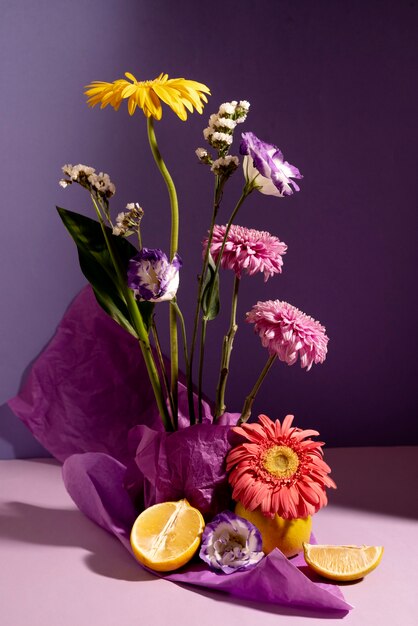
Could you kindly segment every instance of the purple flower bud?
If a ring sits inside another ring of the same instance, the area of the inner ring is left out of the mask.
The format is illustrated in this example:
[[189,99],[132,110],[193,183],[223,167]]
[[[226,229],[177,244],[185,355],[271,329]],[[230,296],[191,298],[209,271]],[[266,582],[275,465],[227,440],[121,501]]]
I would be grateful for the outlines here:
[[143,248],[140,252],[129,261],[128,272],[128,287],[134,291],[135,296],[138,300],[156,302],[167,301],[171,300],[175,297],[179,284],[179,268],[183,265],[180,258],[176,253],[171,264],[165,253],[159,249],[153,249]]
[[259,562],[263,558],[262,545],[262,539],[259,531],[253,524],[229,511],[225,511],[215,517],[211,523],[207,524],[202,536],[202,543],[199,557],[215,569],[221,570],[226,574],[252,566]]
[[256,137],[252,132],[242,133],[242,139],[240,147],[240,153],[246,156],[243,161],[243,168],[247,181],[251,181],[255,179],[255,183],[261,193],[282,197],[294,194],[293,193],[292,185],[295,191],[299,191],[299,187],[292,178],[299,179],[303,178],[298,169],[294,166],[285,161],[282,153],[275,145],[264,142]]

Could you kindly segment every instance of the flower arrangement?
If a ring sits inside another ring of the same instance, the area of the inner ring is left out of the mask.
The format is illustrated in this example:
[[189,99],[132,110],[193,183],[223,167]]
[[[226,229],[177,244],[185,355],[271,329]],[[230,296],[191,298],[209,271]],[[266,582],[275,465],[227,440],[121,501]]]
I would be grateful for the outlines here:
[[[179,210],[176,188],[159,149],[154,122],[161,120],[164,102],[183,122],[194,110],[201,114],[211,92],[205,84],[162,74],[150,81],[139,81],[129,72],[124,78],[109,82],[95,81],[85,88],[89,106],[119,108],[125,99],[131,116],[139,109],[145,114],[150,151],[167,188],[171,214],[170,251],[145,247],[140,227],[147,214],[137,202],[129,203],[124,211],[112,212],[111,203],[117,190],[109,175],[84,165],[64,165],[61,187],[77,184],[83,187],[91,197],[96,220],[59,208],[59,214],[77,245],[81,269],[91,285],[99,306],[138,342],[157,408],[158,422],[140,423],[129,432],[129,449],[137,451],[123,478],[124,494],[137,513],[157,503],[182,499],[200,512],[207,519],[200,549],[201,560],[218,576],[265,567],[268,540],[263,529],[268,522],[283,524],[304,523],[306,542],[310,539],[309,517],[327,504],[326,489],[335,487],[323,458],[322,443],[312,440],[319,432],[293,427],[293,416],[287,416],[282,423],[261,415],[257,423],[248,423],[257,393],[276,359],[292,366],[298,361],[307,370],[326,359],[328,339],[324,326],[289,303],[278,300],[256,302],[246,317],[268,352],[266,363],[244,399],[241,413],[228,413],[225,400],[234,341],[237,331],[237,303],[242,278],[262,273],[265,283],[282,272],[287,245],[273,234],[241,226],[235,221],[246,199],[255,192],[285,198],[300,190],[297,181],[303,178],[297,167],[286,161],[280,149],[249,132],[242,132],[238,154],[231,154],[236,128],[247,120],[250,104],[245,100],[222,103],[202,133],[208,147],[197,147],[196,158],[213,175],[214,189],[212,212],[206,236],[203,232],[202,253],[192,330],[187,331],[180,305],[182,259],[179,252]],[[234,272],[230,323],[222,340],[219,376],[211,407],[203,398],[203,380],[207,327],[220,311],[219,287],[222,269]],[[243,189],[225,225],[217,222],[226,183],[242,169]],[[158,312],[169,305],[170,359],[164,357],[158,330]],[[101,515],[91,512],[82,494],[74,492],[73,497],[92,519]],[[185,375],[179,372],[179,344],[184,351]],[[236,514],[231,511],[231,496],[238,503]],[[75,482],[67,478],[71,494]],[[302,551],[300,540],[296,550],[288,555]]]
[[[239,156],[230,154],[236,127],[246,121],[250,105],[246,100],[223,103],[217,113],[211,115],[203,134],[210,147],[195,150],[199,161],[209,167],[214,176],[214,199],[210,227],[203,243],[202,266],[199,276],[197,303],[190,345],[188,345],[183,317],[177,299],[182,261],[178,253],[179,210],[175,186],[158,147],[154,125],[162,116],[161,100],[182,120],[187,120],[187,110],[202,112],[210,90],[205,84],[181,78],[171,80],[166,73],[151,81],[139,81],[129,72],[125,78],[111,83],[96,81],[86,87],[89,106],[112,106],[116,111],[126,99],[130,116],[140,107],[147,119],[148,136],[152,154],[168,189],[171,211],[171,243],[169,256],[160,249],[150,249],[142,245],[141,226],[145,213],[138,203],[131,203],[113,219],[109,203],[116,190],[108,175],[82,165],[63,167],[64,178],[59,183],[64,187],[77,182],[90,193],[102,233],[91,229],[91,224],[71,214],[71,224],[67,212],[61,209],[60,214],[79,247],[88,239],[101,239],[101,257],[95,252],[96,265],[85,273],[92,284],[98,301],[105,310],[139,340],[162,421],[167,431],[178,429],[178,326],[181,330],[186,369],[190,425],[202,422],[202,386],[207,324],[220,313],[219,292],[220,268],[230,269],[235,273],[230,327],[224,338],[214,414],[215,424],[225,412],[225,395],[234,339],[237,329],[236,318],[238,293],[242,276],[263,273],[265,281],[282,271],[287,245],[270,233],[242,227],[235,223],[238,212],[248,196],[255,191],[283,198],[300,189],[295,180],[303,178],[298,169],[286,161],[278,148],[257,138],[253,132],[243,132],[239,150],[243,158],[244,183],[241,195],[226,225],[216,224],[225,185],[239,167]],[[248,420],[255,397],[267,373],[276,357],[290,365],[294,365],[299,355],[301,366],[310,369],[313,363],[322,363],[326,356],[328,339],[323,326],[288,303],[277,301],[258,302],[247,315],[247,322],[252,323],[269,353],[269,359],[245,402],[240,419],[241,423]],[[158,339],[156,303],[170,302],[170,381],[165,369]],[[195,355],[199,351],[197,412],[193,401]],[[127,237],[137,237],[137,248],[127,244]],[[153,337],[157,355],[151,350],[150,333]],[[94,256],[84,245],[83,255]],[[112,290],[101,288],[111,280]]]

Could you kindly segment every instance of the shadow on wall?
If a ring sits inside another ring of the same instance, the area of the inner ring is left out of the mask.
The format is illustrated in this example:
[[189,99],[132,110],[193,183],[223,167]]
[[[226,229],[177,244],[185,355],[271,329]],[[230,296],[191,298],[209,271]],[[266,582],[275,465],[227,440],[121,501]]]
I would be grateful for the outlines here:
[[23,423],[16,417],[6,403],[0,407],[0,459],[27,458],[43,458],[51,456],[36,440]]

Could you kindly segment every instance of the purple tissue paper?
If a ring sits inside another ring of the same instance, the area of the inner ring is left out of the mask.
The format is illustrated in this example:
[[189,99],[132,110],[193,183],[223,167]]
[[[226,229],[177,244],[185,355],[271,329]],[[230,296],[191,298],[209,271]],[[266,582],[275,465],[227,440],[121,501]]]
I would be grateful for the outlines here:
[[53,338],[32,366],[26,381],[18,395],[8,403],[13,412],[23,421],[38,441],[55,457],[62,462],[71,454],[90,451],[105,452],[122,461],[129,461],[127,439],[129,430],[141,422],[156,430],[163,430],[156,408],[151,386],[147,383],[148,377],[137,340],[114,322],[98,305],[91,288],[87,286],[76,297],[61,321]]
[[[186,498],[209,519],[229,504],[230,492],[225,471],[225,456],[231,444],[230,425],[236,423],[238,414],[225,414],[221,424],[213,426],[209,404],[204,403],[203,424],[188,427],[186,386],[179,382],[179,432],[168,434],[163,430],[137,342],[104,313],[97,304],[90,287],[86,287],[76,298],[61,321],[54,337],[33,365],[22,391],[8,403],[45,448],[63,463],[63,477],[67,490],[80,510],[95,523],[116,536],[131,553],[129,537],[133,522],[143,508],[157,502]],[[306,566],[302,556],[289,561],[277,548],[253,568],[228,575],[212,571],[196,559],[179,571],[161,576],[169,580],[222,591],[242,599],[341,614],[351,609],[336,585],[323,583],[298,568]]]
[[[345,601],[339,588],[335,585],[312,581],[297,567],[305,565],[303,557],[289,560],[277,548],[257,564],[254,568],[227,575],[210,570],[206,564],[194,561],[177,571],[169,574],[154,573],[169,580],[222,591],[242,599],[291,607],[298,607],[325,612],[346,612],[353,607]],[[128,551],[132,553],[129,541],[130,530],[138,513],[123,485],[125,466],[108,455],[99,453],[75,454],[65,462],[63,468],[63,477],[67,490],[78,507],[86,516],[119,539]]]

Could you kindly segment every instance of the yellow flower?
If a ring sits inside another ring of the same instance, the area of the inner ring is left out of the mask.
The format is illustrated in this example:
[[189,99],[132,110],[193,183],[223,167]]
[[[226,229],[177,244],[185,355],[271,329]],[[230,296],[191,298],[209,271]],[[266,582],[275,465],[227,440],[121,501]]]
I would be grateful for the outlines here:
[[85,93],[88,97],[87,104],[92,107],[100,103],[103,109],[109,104],[117,111],[123,99],[128,99],[128,114],[133,115],[137,106],[142,109],[147,118],[152,117],[159,121],[162,116],[162,108],[160,100],[167,104],[176,114],[183,121],[187,119],[187,108],[191,113],[195,109],[201,114],[203,110],[203,102],[207,102],[206,94],[210,94],[209,88],[205,85],[195,81],[182,78],[169,79],[167,74],[161,74],[153,80],[147,81],[138,81],[130,72],[124,74],[130,80],[119,79],[111,83],[99,81],[94,81],[86,87]]

